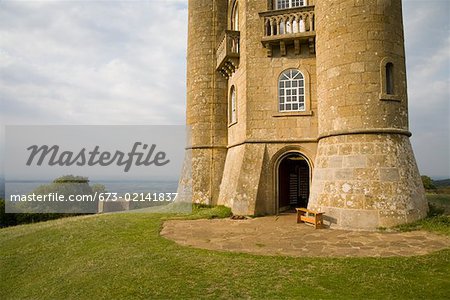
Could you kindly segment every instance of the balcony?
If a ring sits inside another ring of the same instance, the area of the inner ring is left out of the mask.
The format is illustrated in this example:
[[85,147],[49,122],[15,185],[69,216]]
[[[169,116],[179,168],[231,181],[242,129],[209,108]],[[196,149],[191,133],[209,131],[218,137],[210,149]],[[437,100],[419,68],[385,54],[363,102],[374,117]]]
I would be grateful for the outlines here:
[[269,11],[260,13],[260,17],[264,19],[264,35],[261,41],[264,46],[267,50],[267,54],[270,58],[273,54],[274,47],[279,47],[281,56],[285,56],[287,53],[287,47],[292,46],[293,44],[295,55],[301,55],[301,45],[304,44],[308,46],[309,52],[311,54],[315,54],[315,23],[314,6],[304,6],[295,8]]
[[239,67],[240,49],[240,32],[238,31],[225,30],[224,36],[222,40],[217,49],[217,64],[216,68],[222,75],[228,79],[235,71]]

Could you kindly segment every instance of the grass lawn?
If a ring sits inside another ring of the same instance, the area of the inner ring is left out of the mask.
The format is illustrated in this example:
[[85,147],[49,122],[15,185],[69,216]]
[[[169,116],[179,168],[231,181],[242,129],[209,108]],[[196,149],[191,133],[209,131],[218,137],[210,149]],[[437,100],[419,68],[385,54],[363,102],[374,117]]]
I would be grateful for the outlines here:
[[403,231],[421,230],[425,230],[442,234],[450,236],[450,195],[444,194],[427,194],[427,198],[430,206],[429,216],[432,216],[416,222],[408,224],[401,225],[397,227],[398,230]]
[[450,214],[450,195],[448,194],[427,194],[427,198],[429,202],[438,208],[443,209],[446,214]]
[[[0,299],[53,299],[200,298],[255,298],[278,299],[282,298],[373,299],[448,299],[450,292],[450,249],[425,256],[405,258],[307,258],[271,257],[210,251],[183,247],[159,236],[159,231],[166,216],[154,214],[111,214],[107,215],[77,217],[0,229]],[[190,218],[215,216],[219,217],[227,214],[226,208],[198,209]]]

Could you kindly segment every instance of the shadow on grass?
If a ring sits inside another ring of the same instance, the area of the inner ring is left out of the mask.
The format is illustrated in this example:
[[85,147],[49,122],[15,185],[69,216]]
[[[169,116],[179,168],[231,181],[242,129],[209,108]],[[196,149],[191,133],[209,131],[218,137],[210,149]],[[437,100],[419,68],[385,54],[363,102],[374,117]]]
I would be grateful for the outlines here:
[[445,209],[439,206],[429,203],[429,209],[428,216],[424,219],[411,223],[407,224],[403,224],[395,227],[395,229],[404,232],[408,231],[423,230],[444,234],[450,237],[450,215],[445,215]]
[[201,219],[214,219],[227,218],[233,216],[230,208],[223,206],[211,206],[203,204],[193,204],[192,209],[192,213],[188,214],[178,214],[171,216],[167,217],[167,219],[186,219],[190,220]]

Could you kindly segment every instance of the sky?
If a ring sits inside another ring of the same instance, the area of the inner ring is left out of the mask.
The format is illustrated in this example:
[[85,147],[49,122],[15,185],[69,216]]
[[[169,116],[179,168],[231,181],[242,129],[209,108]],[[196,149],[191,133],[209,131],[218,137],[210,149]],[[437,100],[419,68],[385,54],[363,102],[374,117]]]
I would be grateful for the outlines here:
[[[187,19],[187,0],[117,1],[0,1],[0,138],[4,140],[4,125],[51,125],[55,124],[104,125],[148,125],[185,124]],[[450,178],[450,122],[449,118],[450,86],[450,0],[403,0],[404,12],[408,81],[410,128],[414,135],[411,139],[421,173],[437,179]],[[3,170],[3,141],[0,145],[0,163]]]

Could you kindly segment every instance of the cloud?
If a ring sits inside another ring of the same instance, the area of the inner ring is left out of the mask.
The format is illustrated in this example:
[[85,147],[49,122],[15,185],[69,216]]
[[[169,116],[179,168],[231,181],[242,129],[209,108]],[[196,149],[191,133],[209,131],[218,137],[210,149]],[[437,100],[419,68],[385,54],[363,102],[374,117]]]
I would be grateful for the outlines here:
[[2,100],[1,118],[3,123],[53,124],[184,124],[185,98],[185,50],[187,31],[187,8],[184,1],[147,1],[143,2],[0,2],[0,96]]
[[[0,125],[15,124],[185,124],[185,60],[187,29],[187,1],[173,1],[138,1],[134,2],[100,1],[0,1]],[[4,127],[0,126],[0,158],[4,152]],[[0,170],[3,169],[3,160],[0,161]]]
[[[2,125],[7,124],[185,124],[185,79],[186,69],[185,58],[187,31],[187,0],[154,0],[148,1],[0,1],[0,118]],[[450,50],[449,20],[450,1],[404,0],[404,10],[411,130],[413,134],[412,140],[421,172],[436,177],[450,177],[449,146]]]
[[450,94],[450,41],[449,28],[450,1],[404,1],[405,34],[408,80],[409,107],[411,130],[413,134],[412,141],[420,171],[435,178],[450,178],[450,127],[449,118],[450,112],[449,108]]

